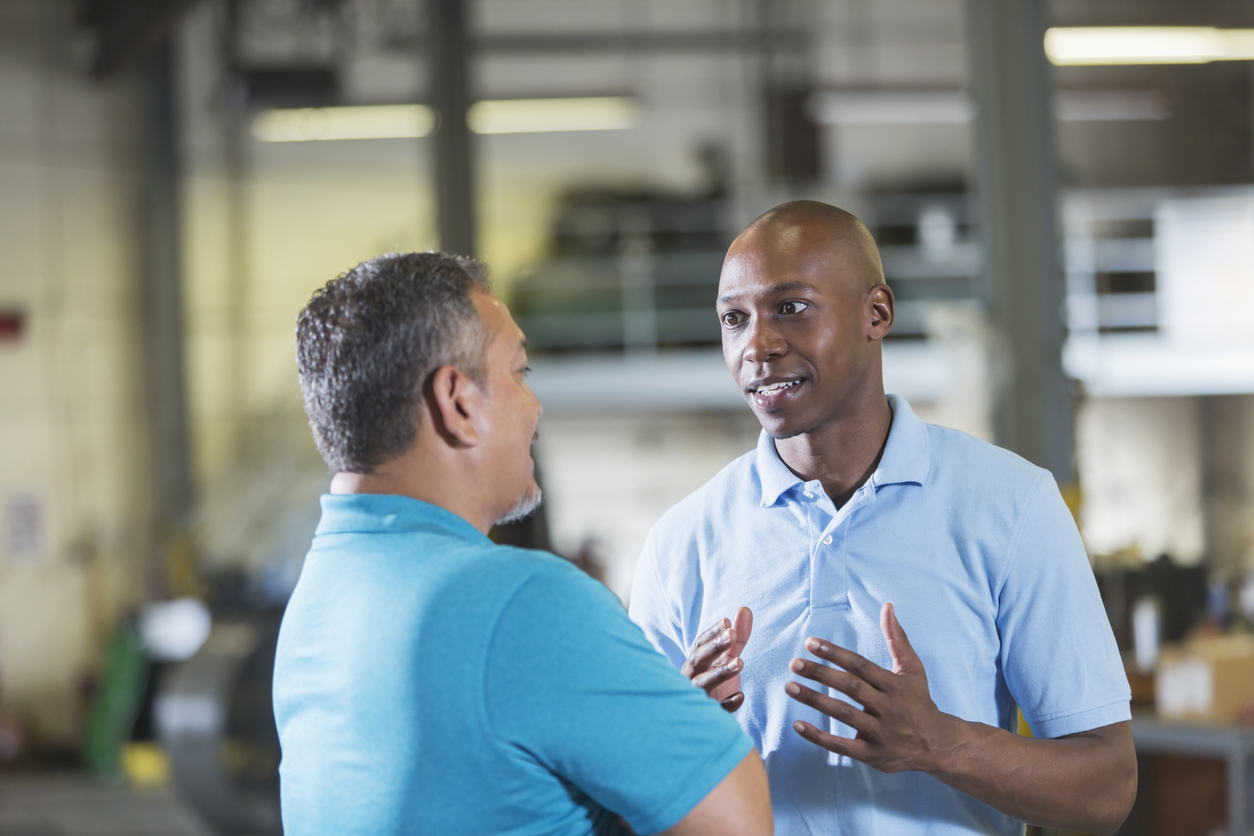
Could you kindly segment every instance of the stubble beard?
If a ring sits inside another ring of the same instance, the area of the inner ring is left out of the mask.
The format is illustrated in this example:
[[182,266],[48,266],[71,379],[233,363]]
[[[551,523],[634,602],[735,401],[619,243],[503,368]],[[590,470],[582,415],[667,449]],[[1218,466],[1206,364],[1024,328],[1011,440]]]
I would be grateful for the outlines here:
[[542,491],[535,483],[522,494],[511,508],[500,518],[496,521],[495,525],[504,525],[516,522],[525,518],[535,511],[542,501]]

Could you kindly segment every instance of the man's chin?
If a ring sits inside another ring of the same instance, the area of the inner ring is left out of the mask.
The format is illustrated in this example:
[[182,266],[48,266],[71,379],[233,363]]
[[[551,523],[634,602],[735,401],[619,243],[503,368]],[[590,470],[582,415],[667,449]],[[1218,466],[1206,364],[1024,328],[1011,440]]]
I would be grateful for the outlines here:
[[534,483],[527,491],[522,494],[511,508],[501,517],[496,521],[495,525],[504,525],[516,522],[525,518],[535,511],[541,503],[542,497],[541,489]]
[[790,438],[806,432],[807,428],[799,421],[789,416],[785,416],[778,413],[765,413],[754,410],[755,414],[764,430],[774,439],[778,440]]

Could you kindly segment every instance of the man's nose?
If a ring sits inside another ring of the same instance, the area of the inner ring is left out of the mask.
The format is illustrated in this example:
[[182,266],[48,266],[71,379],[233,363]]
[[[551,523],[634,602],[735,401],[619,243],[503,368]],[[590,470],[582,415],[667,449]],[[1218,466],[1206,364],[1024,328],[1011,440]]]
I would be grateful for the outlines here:
[[742,356],[745,361],[760,363],[782,355],[786,352],[786,344],[769,319],[754,317],[747,326],[745,350]]

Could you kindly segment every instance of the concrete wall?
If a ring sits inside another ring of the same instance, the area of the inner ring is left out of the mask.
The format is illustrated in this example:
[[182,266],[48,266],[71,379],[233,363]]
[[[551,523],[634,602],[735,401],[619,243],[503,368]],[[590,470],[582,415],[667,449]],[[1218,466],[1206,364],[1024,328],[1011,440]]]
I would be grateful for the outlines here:
[[116,617],[140,594],[149,547],[149,502],[134,243],[137,207],[136,98],[130,81],[100,84],[90,81],[75,53],[70,3],[15,0],[0,5],[0,260],[0,306],[24,312],[27,328],[18,341],[0,343],[0,498],[4,539],[0,544],[0,664],[4,709],[24,717],[32,734],[49,742],[70,742],[76,734],[80,686]]

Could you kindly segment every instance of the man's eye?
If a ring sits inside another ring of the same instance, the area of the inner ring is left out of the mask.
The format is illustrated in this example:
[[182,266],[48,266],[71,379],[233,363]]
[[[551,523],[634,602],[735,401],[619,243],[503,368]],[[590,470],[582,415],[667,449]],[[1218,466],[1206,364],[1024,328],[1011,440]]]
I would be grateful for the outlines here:
[[735,312],[728,312],[721,315],[721,320],[726,327],[734,327],[742,323],[744,318],[742,313]]
[[780,313],[787,315],[791,315],[799,313],[808,308],[810,304],[799,301],[789,301],[783,303],[780,308]]

